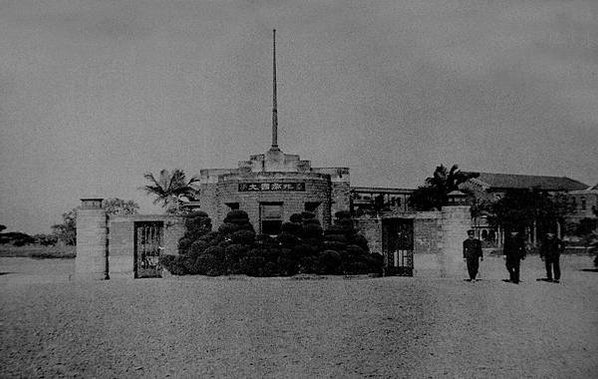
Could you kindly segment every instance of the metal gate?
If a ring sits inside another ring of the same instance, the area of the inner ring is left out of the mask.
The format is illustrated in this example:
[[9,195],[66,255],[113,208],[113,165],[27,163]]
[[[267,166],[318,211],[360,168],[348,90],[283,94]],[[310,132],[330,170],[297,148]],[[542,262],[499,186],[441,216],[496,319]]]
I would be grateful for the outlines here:
[[135,278],[145,278],[162,277],[162,269],[159,260],[162,248],[163,234],[163,222],[134,222],[134,246]]
[[386,272],[388,275],[413,276],[413,260],[414,236],[413,219],[402,219],[395,218],[391,219],[382,219],[382,234],[383,249],[386,265]]

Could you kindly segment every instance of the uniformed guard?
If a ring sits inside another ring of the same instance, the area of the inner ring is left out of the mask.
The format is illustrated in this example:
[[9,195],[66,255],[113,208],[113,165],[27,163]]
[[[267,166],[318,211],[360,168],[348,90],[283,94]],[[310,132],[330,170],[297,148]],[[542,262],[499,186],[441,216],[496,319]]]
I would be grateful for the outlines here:
[[526,252],[524,240],[520,236],[518,231],[511,231],[505,240],[503,251],[503,256],[506,261],[506,267],[510,275],[510,279],[506,280],[516,284],[518,284],[520,280],[520,261],[525,259]]
[[559,283],[561,274],[559,261],[561,253],[564,249],[564,245],[560,239],[556,237],[554,233],[548,232],[540,247],[540,258],[544,261],[547,275],[547,281],[552,282]]
[[478,273],[479,265],[479,259],[483,260],[483,256],[481,244],[480,240],[475,238],[473,230],[467,230],[468,237],[463,243],[463,257],[466,263],[469,275],[469,279],[466,281],[476,281],[476,277]]

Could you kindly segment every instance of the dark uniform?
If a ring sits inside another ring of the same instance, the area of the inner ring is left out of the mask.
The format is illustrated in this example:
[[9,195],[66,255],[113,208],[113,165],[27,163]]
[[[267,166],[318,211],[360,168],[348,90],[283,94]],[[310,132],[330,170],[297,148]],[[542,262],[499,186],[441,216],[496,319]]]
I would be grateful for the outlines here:
[[525,258],[526,253],[525,246],[525,242],[519,235],[515,236],[508,235],[505,241],[503,254],[506,256],[506,267],[509,273],[510,277],[510,281],[514,283],[519,283],[520,277],[520,261]]
[[564,246],[561,240],[555,237],[549,238],[547,237],[543,242],[540,249],[540,257],[544,260],[547,274],[548,281],[552,281],[554,271],[554,280],[558,282],[560,279],[560,267],[559,263],[560,255],[564,249]]
[[483,258],[482,248],[480,240],[476,239],[469,238],[463,241],[463,256],[466,260],[470,280],[475,280],[478,272],[479,266],[479,258]]

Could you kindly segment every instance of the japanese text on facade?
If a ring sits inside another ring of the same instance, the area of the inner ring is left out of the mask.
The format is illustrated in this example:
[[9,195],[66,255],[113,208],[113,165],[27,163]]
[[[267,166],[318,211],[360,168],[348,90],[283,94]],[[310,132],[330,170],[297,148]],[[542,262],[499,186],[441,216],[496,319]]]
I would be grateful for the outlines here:
[[268,191],[305,191],[305,183],[288,183],[273,182],[269,183],[240,183],[238,188],[239,192]]

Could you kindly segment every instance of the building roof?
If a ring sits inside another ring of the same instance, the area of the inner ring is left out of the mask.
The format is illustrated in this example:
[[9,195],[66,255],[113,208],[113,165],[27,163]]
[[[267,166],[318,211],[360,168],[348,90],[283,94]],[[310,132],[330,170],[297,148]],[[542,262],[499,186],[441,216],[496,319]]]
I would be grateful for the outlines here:
[[372,187],[365,187],[351,186],[351,192],[358,193],[376,193],[381,194],[379,193],[390,194],[411,194],[415,189],[406,188]]
[[565,177],[529,175],[489,173],[478,172],[479,176],[469,180],[477,182],[491,189],[525,189],[536,188],[548,191],[569,191],[582,190],[588,188],[587,184]]

